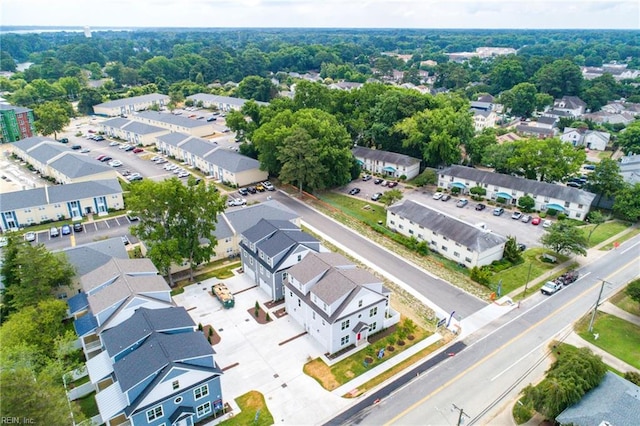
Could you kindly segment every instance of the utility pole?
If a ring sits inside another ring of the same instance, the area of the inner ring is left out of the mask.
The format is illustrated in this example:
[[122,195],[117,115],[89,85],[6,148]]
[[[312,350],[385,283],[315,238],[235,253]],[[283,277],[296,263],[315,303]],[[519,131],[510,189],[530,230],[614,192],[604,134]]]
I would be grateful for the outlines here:
[[470,416],[465,413],[464,414],[464,409],[462,408],[457,407],[455,404],[452,404],[453,409],[457,410],[459,412],[459,416],[457,422],[457,426],[461,426],[463,423],[463,416],[465,416],[468,418],[470,418]]
[[523,300],[526,296],[526,293],[530,278],[530,277],[532,266],[533,263],[531,261],[528,271],[527,278],[524,289],[522,298]]
[[602,279],[602,282],[598,296],[592,315],[589,325],[588,330],[590,334],[593,330],[593,326],[597,310],[600,303],[600,301],[606,281]]

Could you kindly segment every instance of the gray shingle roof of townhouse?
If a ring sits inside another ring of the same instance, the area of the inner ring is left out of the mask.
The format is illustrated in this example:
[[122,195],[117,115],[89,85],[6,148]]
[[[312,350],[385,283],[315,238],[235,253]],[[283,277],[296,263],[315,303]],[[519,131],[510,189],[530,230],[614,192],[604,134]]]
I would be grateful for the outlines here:
[[214,352],[211,346],[201,332],[189,332],[173,334],[154,333],[138,348],[114,364],[114,372],[123,392],[127,391],[144,379],[154,374],[171,362],[179,362],[190,359],[207,356],[212,356]]
[[256,242],[279,230],[300,230],[295,224],[285,220],[273,220],[261,219],[256,223],[241,233],[246,239],[252,242]]
[[481,252],[507,242],[505,237],[479,228],[421,204],[410,200],[405,200],[389,207],[387,211],[416,223],[421,226],[442,235],[459,244],[474,251]]
[[217,239],[229,237],[233,235],[233,230],[238,235],[242,234],[248,229],[257,224],[262,218],[271,221],[290,221],[300,217],[295,213],[284,205],[275,200],[270,200],[241,209],[225,212],[224,216],[228,219],[223,221],[220,214],[218,218],[218,224],[214,233]]
[[208,154],[203,158],[207,161],[213,164],[218,165],[233,173],[237,173],[249,170],[258,169],[260,165],[259,161],[230,150],[219,148]]
[[257,245],[258,249],[264,252],[266,256],[273,257],[298,244],[313,243],[319,242],[318,240],[306,233],[298,229],[299,230],[278,230],[272,235],[265,239],[260,241]]
[[128,253],[120,238],[116,237],[100,241],[94,242],[65,249],[64,251],[70,264],[75,267],[77,276],[84,275],[102,266],[113,258],[128,259]]
[[165,123],[187,128],[194,128],[208,125],[210,124],[202,120],[196,120],[181,116],[177,116],[173,114],[168,113],[164,113],[153,111],[143,111],[137,113],[133,116],[134,120],[136,117],[143,118],[158,121]]
[[38,136],[34,136],[17,141],[10,145],[15,148],[19,149],[23,151],[27,151],[42,142],[57,142],[50,138],[42,137]]
[[156,93],[152,93],[154,94],[150,94],[115,100],[106,102],[96,105],[97,107],[112,108],[124,106],[131,105],[138,103],[157,101],[164,99],[165,100],[170,100],[169,96]]
[[28,151],[28,155],[34,159],[41,163],[46,164],[54,157],[59,155],[63,153],[70,153],[74,151],[59,143],[53,142],[46,142],[38,146],[32,148]]
[[476,182],[522,191],[528,194],[541,195],[588,206],[592,203],[596,195],[592,193],[579,189],[545,182],[536,181],[514,176],[491,172],[463,166],[455,165],[439,171],[437,173],[456,177],[470,181],[470,187],[476,186]]
[[354,266],[352,262],[351,262],[339,253],[327,252],[320,253],[310,252],[303,260],[290,268],[289,267],[288,273],[300,282],[304,284],[308,282],[312,279],[323,273],[332,267],[345,266]]
[[172,307],[157,309],[150,309],[142,307],[135,311],[133,315],[118,325],[103,332],[101,338],[104,346],[108,353],[112,357],[154,332],[164,332],[178,329],[195,328],[195,324],[193,320],[186,311],[184,307]]
[[121,128],[126,125],[126,124],[131,122],[131,120],[127,118],[117,117],[115,118],[109,119],[102,122],[101,125],[102,126],[106,127]]
[[365,147],[357,146],[352,149],[352,152],[355,157],[360,157],[404,166],[411,166],[420,163],[420,159],[415,158],[402,154],[379,150],[370,149]]
[[136,121],[131,121],[123,126],[122,127],[123,130],[132,132],[140,135],[151,134],[162,132],[167,132],[167,129],[145,123],[141,123]]
[[0,110],[12,110],[17,114],[31,111],[30,109],[19,106],[15,106],[6,104],[0,104]]
[[97,181],[83,182],[18,191],[0,194],[0,204],[2,211],[9,211],[19,209],[42,206],[53,203],[59,203],[91,197],[115,194],[123,192],[117,179],[107,179]]
[[107,165],[85,155],[73,153],[64,153],[66,154],[49,163],[49,166],[66,176],[70,178],[77,178],[111,171],[114,169]]
[[174,132],[163,135],[157,137],[158,140],[166,143],[173,146],[177,146],[180,143],[192,137],[190,135],[178,132]]
[[[196,102],[200,101],[212,103],[235,105],[240,107],[244,105],[247,101],[247,99],[237,98],[225,96],[216,95],[201,93],[191,95],[186,97]],[[257,105],[270,105],[266,102],[256,101]]]
[[181,145],[180,148],[190,153],[195,155],[200,158],[204,158],[206,154],[219,147],[216,143],[203,139],[194,137],[188,140]]

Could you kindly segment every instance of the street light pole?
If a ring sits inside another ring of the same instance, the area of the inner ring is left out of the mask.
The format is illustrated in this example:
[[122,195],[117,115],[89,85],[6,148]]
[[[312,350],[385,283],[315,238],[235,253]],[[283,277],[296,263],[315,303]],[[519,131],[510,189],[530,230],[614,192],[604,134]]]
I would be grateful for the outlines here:
[[606,281],[602,279],[602,282],[598,296],[592,315],[589,325],[588,330],[590,334],[593,330],[593,326],[597,310],[600,303],[600,301]]
[[471,418],[465,412],[464,414],[464,409],[462,408],[457,407],[455,404],[452,404],[453,408],[459,412],[459,416],[457,422],[457,426],[461,426],[463,422],[463,416],[466,416],[467,418]]
[[528,271],[527,278],[524,289],[522,298],[524,299],[526,297],[526,293],[530,277],[532,266],[533,263],[531,261]]

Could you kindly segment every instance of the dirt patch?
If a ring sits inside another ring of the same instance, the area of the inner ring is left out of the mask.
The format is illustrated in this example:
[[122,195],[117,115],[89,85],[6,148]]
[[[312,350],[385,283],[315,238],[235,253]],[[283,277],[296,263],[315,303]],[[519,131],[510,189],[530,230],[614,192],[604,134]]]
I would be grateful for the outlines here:
[[386,350],[389,352],[393,352],[395,351],[395,347],[391,345],[390,345],[386,347]]
[[339,384],[334,377],[329,367],[319,358],[317,358],[307,363],[303,368],[303,372],[314,379],[319,382],[322,387],[328,390],[332,390],[338,388]]
[[209,342],[212,346],[217,344],[221,342],[221,337],[211,325],[207,325],[203,327],[203,332],[205,336],[208,340]]
[[356,376],[355,375],[352,371],[347,371],[346,373],[345,371],[345,376],[350,379]]
[[255,307],[247,310],[247,311],[254,320],[260,324],[266,324],[272,320],[271,316],[260,307],[256,311]]

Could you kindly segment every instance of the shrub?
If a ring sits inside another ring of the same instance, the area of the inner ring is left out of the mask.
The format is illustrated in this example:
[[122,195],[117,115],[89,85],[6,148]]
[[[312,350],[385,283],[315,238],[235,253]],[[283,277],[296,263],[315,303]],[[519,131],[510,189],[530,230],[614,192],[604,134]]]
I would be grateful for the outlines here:
[[443,192],[443,188],[439,187],[436,189],[436,192]]
[[259,303],[260,302],[256,301],[254,307],[254,313],[257,318],[259,315],[259,307],[260,309]]
[[554,209],[551,209],[551,208],[547,210],[547,215],[552,216],[550,217],[555,217],[558,213],[558,211]]
[[407,176],[403,174],[403,176],[402,174],[399,178],[399,180],[404,181],[407,179]]
[[266,316],[266,321],[269,322],[271,321],[271,319],[269,314],[267,311]]
[[561,214],[558,214],[558,219],[561,220],[565,220],[567,217],[567,215],[563,213],[559,213]]
[[506,200],[504,197],[497,197],[496,199],[496,203],[503,204],[507,201]]
[[198,330],[201,331],[203,330],[203,326],[200,322],[198,325]]
[[486,189],[482,187],[478,186],[476,186],[470,189],[470,193],[476,195],[481,196],[485,196],[486,194]]
[[458,194],[462,191],[461,190],[459,187],[455,187],[455,186],[451,188],[451,194],[457,195]]
[[211,326],[209,329],[208,335],[211,336],[213,335],[213,329]]
[[640,386],[640,373],[638,373],[634,371],[629,371],[625,373],[624,378],[629,381],[639,386]]
[[483,268],[479,268],[476,266],[471,269],[470,274],[471,279],[476,282],[484,285],[488,285],[491,277],[491,272],[487,269]]
[[541,212],[543,211],[539,212],[539,217],[543,219],[547,217],[547,213],[545,212]]

